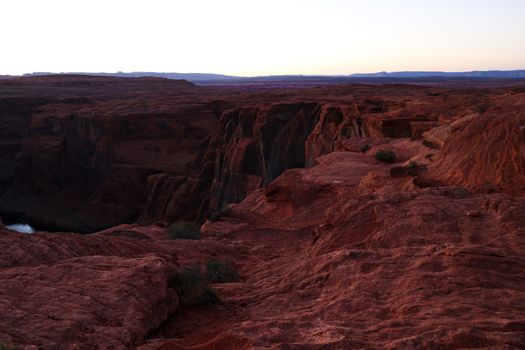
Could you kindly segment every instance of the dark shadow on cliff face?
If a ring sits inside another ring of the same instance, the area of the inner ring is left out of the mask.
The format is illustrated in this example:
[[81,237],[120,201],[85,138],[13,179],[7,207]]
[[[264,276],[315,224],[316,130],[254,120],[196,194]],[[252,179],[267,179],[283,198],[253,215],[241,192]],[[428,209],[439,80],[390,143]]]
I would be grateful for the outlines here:
[[19,219],[51,231],[93,232],[123,223],[166,224],[179,220],[202,222],[207,215],[227,203],[238,203],[256,189],[266,186],[288,169],[314,166],[319,156],[335,151],[360,151],[364,144],[373,144],[374,138],[419,138],[424,132],[461,114],[469,113],[495,95],[506,93],[509,89],[461,89],[404,85],[309,85],[299,88],[268,84],[244,86],[197,87],[187,82],[154,78],[127,79],[106,77],[44,76],[0,81],[0,211],[0,215]]

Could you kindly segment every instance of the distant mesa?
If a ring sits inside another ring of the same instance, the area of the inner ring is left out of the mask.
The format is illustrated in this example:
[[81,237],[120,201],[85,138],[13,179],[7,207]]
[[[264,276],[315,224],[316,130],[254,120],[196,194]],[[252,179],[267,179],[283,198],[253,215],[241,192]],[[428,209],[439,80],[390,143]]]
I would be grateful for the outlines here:
[[372,77],[389,78],[421,78],[436,77],[459,78],[486,78],[509,79],[520,79],[525,78],[525,70],[513,70],[509,71],[493,70],[486,71],[479,71],[457,72],[427,71],[413,71],[391,72],[383,72],[366,74],[352,74],[351,77],[362,78]]
[[[359,73],[347,75],[276,75],[247,77],[226,75],[209,73],[181,73],[159,72],[125,72],[107,73],[103,72],[99,73],[72,72],[66,73],[38,72],[24,74],[24,76],[35,76],[61,74],[64,75],[85,75],[104,76],[133,78],[144,77],[157,77],[170,79],[185,80],[195,83],[246,83],[269,82],[301,82],[305,81],[334,82],[358,82],[362,79],[406,79],[441,78],[499,79],[525,79],[525,70],[488,70],[486,71],[450,72],[436,71],[411,71],[389,72],[384,71],[375,73]],[[0,79],[5,78],[9,78],[11,76],[0,76]]]

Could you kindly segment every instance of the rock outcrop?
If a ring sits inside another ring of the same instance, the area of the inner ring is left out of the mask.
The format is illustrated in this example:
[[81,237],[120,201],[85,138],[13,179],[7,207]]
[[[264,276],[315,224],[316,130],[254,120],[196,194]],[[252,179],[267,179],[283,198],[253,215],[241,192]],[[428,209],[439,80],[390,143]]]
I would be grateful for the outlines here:
[[502,191],[521,195],[525,194],[525,94],[518,94],[513,96],[505,97],[492,108],[481,115],[464,119],[450,125],[444,138],[443,145],[432,172],[434,176],[447,183],[463,185],[472,190],[486,192],[497,192]]
[[[232,209],[249,224],[230,234],[252,248],[248,260],[240,264],[247,279],[245,285],[222,289],[226,299],[246,306],[249,319],[233,327],[234,334],[250,339],[256,347],[400,349],[492,347],[499,348],[520,348],[525,346],[525,337],[522,327],[525,311],[523,281],[519,272],[524,265],[525,201],[506,194],[473,194],[464,188],[447,186],[419,189],[412,182],[412,177],[389,177],[388,166],[366,155],[338,152],[318,158],[318,165],[308,169],[286,171],[264,191],[257,191]],[[224,224],[220,222],[205,224],[207,232],[220,231]]]
[[136,233],[137,238],[108,235],[49,234],[41,233],[31,235],[15,233],[0,229],[0,245],[3,252],[10,252],[0,258],[0,279],[2,287],[0,294],[0,307],[2,311],[2,319],[0,323],[0,338],[3,342],[16,344],[18,349],[84,349],[103,348],[125,349],[144,339],[150,332],[158,327],[178,308],[178,298],[171,281],[178,268],[174,257],[164,249]]

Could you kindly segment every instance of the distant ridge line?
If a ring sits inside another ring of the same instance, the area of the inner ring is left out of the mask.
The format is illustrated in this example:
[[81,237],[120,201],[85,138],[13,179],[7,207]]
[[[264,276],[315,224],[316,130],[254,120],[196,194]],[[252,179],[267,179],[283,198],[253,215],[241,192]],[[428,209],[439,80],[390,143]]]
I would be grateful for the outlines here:
[[[207,82],[211,83],[230,82],[263,82],[288,81],[292,82],[296,81],[339,81],[352,80],[352,78],[364,79],[373,78],[397,78],[401,79],[428,78],[473,78],[496,79],[525,79],[525,69],[523,70],[497,70],[454,72],[432,71],[411,71],[389,72],[365,73],[359,73],[347,75],[277,75],[246,77],[207,73],[145,72],[121,72],[111,73],[63,72],[59,73],[47,72],[37,72],[25,74],[22,76],[61,75],[68,75],[73,74],[97,76],[128,77],[128,78],[145,77],[158,77],[170,79],[183,79],[195,83]],[[1,79],[15,76],[0,76]]]

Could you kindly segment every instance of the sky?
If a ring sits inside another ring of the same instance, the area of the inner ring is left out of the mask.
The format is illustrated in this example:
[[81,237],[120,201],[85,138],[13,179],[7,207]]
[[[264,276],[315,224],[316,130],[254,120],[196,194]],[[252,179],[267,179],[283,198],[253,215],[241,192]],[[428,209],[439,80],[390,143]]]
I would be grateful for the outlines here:
[[128,72],[135,71],[211,73],[248,76],[290,74],[338,75],[384,71],[428,70],[452,71],[525,69],[525,0],[232,0],[0,0],[0,74],[20,74],[32,72]]

